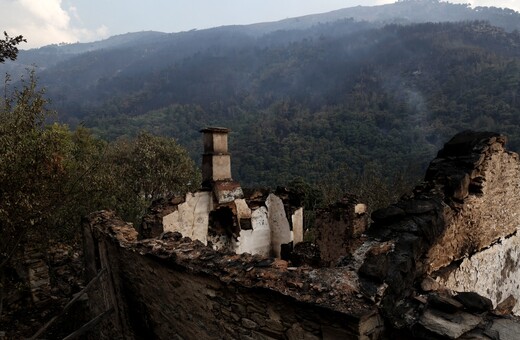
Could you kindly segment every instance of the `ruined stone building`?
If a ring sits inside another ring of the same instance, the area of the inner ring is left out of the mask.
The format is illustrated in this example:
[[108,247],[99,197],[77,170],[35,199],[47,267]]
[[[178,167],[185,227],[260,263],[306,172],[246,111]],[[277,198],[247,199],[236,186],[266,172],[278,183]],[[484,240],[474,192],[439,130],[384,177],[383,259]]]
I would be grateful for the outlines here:
[[226,129],[205,129],[204,134],[204,189],[196,193],[161,201],[154,205],[138,231],[108,211],[93,213],[85,223],[87,270],[92,277],[106,273],[97,290],[88,293],[91,315],[108,315],[96,334],[98,338],[143,339],[495,339],[520,339],[520,267],[520,161],[518,155],[505,149],[505,137],[495,133],[481,132],[464,132],[453,137],[430,164],[423,182],[396,203],[372,213],[370,225],[366,207],[351,195],[317,213],[315,243],[302,242],[302,211],[290,193],[281,189],[274,193],[260,190],[246,193],[231,179]]
[[239,254],[246,253],[280,257],[283,249],[289,250],[294,245],[303,241],[303,210],[296,199],[296,207],[293,203],[294,198],[282,189],[275,193],[260,189],[249,192],[245,196],[240,184],[232,179],[231,172],[230,155],[228,151],[228,128],[208,128],[202,130],[204,150],[202,165],[203,182],[201,191],[187,194],[183,197],[174,197],[169,200],[159,202],[151,208],[152,212],[145,220],[141,228],[141,235],[146,238],[158,236],[164,232],[178,232],[185,236],[211,246],[214,250],[228,250]]

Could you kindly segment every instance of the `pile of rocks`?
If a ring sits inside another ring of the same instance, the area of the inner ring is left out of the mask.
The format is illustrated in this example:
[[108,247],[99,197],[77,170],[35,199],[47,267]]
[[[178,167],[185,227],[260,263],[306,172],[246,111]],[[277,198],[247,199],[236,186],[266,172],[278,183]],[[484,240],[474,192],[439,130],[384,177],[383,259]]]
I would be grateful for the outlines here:
[[417,339],[478,339],[511,340],[517,339],[520,334],[520,320],[511,315],[512,310],[517,301],[511,296],[493,310],[492,301],[473,292],[452,292],[445,290],[437,291],[415,296],[415,300],[419,302],[420,306],[418,310],[420,314],[419,321],[411,328],[411,334]]

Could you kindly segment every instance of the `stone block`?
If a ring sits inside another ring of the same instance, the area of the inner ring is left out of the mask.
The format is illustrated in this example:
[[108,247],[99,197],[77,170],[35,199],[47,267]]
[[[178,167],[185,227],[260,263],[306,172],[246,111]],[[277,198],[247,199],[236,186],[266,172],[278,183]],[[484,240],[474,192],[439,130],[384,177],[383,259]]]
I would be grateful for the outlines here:
[[449,339],[456,339],[465,333],[477,327],[482,320],[480,317],[464,312],[457,312],[453,314],[442,313],[438,311],[426,310],[420,319],[419,323],[427,329],[434,333]]
[[224,204],[232,202],[237,199],[242,199],[244,196],[241,186],[238,182],[230,181],[216,181],[213,186],[213,192],[215,196],[218,203],[220,204]]
[[344,329],[331,326],[322,326],[321,331],[322,329],[322,339],[325,340],[350,339],[352,339],[352,338],[357,335],[348,332]]
[[475,312],[485,312],[489,311],[494,307],[490,299],[483,296],[475,292],[460,292],[456,294],[455,298],[459,301],[469,310]]
[[242,318],[241,321],[242,326],[248,329],[256,329],[258,328],[258,324],[252,320],[247,318]]
[[262,327],[266,325],[266,317],[263,315],[257,313],[253,313],[248,317],[251,319],[255,322],[260,326]]
[[429,295],[427,300],[429,305],[434,308],[441,311],[448,313],[454,313],[459,310],[461,310],[465,307],[460,302],[448,296],[435,293]]
[[509,295],[506,299],[499,303],[493,312],[496,315],[508,315],[512,313],[518,301],[517,300],[513,295]]
[[406,216],[406,212],[402,209],[396,206],[391,205],[390,207],[384,208],[379,209],[373,212],[371,216],[372,220],[377,223],[383,223],[394,222],[399,220],[405,216]]
[[252,338],[255,340],[276,340],[281,338],[281,336],[276,335],[278,334],[269,333],[267,334],[265,333],[261,330],[257,331],[252,331]]
[[279,333],[283,332],[285,329],[284,325],[279,321],[274,320],[270,319],[267,319],[265,322],[265,327],[272,331]]
[[499,320],[494,320],[490,328],[484,333],[495,336],[497,335],[499,340],[518,340],[520,337],[520,322],[508,319],[497,319]]
[[291,328],[287,330],[286,334],[287,340],[320,340],[320,338],[311,333],[304,330],[299,324],[295,323]]

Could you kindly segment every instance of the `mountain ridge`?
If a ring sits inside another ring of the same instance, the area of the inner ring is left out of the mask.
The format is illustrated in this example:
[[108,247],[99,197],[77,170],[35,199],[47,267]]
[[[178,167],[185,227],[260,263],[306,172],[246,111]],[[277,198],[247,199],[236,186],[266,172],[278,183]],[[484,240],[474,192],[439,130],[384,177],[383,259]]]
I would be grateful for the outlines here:
[[[151,41],[162,42],[174,37],[187,36],[191,39],[211,31],[234,31],[238,30],[256,37],[281,30],[304,30],[316,25],[329,23],[340,20],[349,19],[360,22],[364,21],[372,23],[376,27],[386,24],[396,23],[405,24],[425,22],[465,21],[486,20],[493,25],[504,28],[508,31],[520,30],[520,13],[513,10],[494,7],[477,7],[473,9],[467,4],[455,4],[438,0],[402,0],[395,3],[372,6],[355,6],[322,13],[314,14],[268,22],[243,25],[227,25],[199,30],[195,29],[176,33],[168,33],[152,31],[135,32],[116,35],[103,40],[93,42],[56,45],[49,45],[34,49],[20,51],[19,60],[8,71],[17,75],[27,67],[36,65],[44,69],[67,59],[71,56],[103,49],[119,48],[132,44],[147,43]],[[41,54],[47,54],[58,60],[51,62],[49,58],[43,59]],[[512,15],[515,20],[510,20]]]

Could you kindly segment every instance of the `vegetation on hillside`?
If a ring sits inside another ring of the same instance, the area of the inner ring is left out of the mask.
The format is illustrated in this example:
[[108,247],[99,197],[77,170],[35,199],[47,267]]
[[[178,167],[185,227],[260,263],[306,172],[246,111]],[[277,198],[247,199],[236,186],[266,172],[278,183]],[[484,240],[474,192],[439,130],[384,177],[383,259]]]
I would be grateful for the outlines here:
[[[8,336],[35,331],[34,327],[40,327],[60,304],[62,300],[40,305],[32,305],[26,273],[27,266],[24,254],[26,250],[37,250],[46,255],[50,249],[56,249],[56,242],[63,242],[69,245],[81,243],[81,232],[80,225],[82,217],[96,210],[113,209],[127,221],[139,223],[148,206],[156,197],[172,194],[181,194],[198,188],[201,176],[198,169],[185,150],[172,139],[143,133],[134,138],[119,139],[110,143],[97,139],[86,129],[80,126],[71,131],[67,125],[52,122],[54,113],[46,109],[47,102],[42,91],[38,89],[33,75],[19,88],[0,102],[0,324]],[[53,293],[53,300],[60,294],[72,295],[77,292],[53,282],[53,286],[60,289],[59,294]],[[60,332],[71,333],[74,321]],[[75,280],[81,280],[81,271],[74,274]]]
[[[386,202],[370,197],[369,190],[363,189],[370,182],[378,183],[379,191],[390,193],[391,199],[420,179],[427,165],[444,142],[457,132],[466,129],[496,130],[508,135],[512,150],[520,150],[519,112],[518,97],[520,74],[520,34],[513,29],[520,24],[520,14],[511,11],[493,8],[477,8],[431,0],[412,0],[384,6],[352,8],[322,15],[249,26],[236,26],[168,35],[151,32],[141,36],[123,36],[97,44],[46,48],[34,52],[49,58],[62,52],[70,55],[40,73],[42,83],[48,88],[53,107],[58,109],[60,120],[74,126],[83,124],[103,139],[135,138],[143,129],[157,135],[173,137],[186,148],[195,162],[199,162],[201,149],[198,129],[210,125],[231,127],[230,145],[234,178],[246,186],[272,186],[287,183],[299,177],[315,188],[326,188],[332,200],[343,191],[357,192],[376,207]],[[414,24],[405,20],[412,13],[419,15],[418,21],[483,18],[497,25],[504,23],[501,28],[486,22],[430,23]]]
[[15,90],[0,103],[0,272],[27,239],[36,240],[43,245],[48,239],[73,238],[79,235],[80,218],[93,211],[101,209],[114,209],[127,220],[138,223],[152,200],[160,196],[175,193],[180,194],[196,189],[200,180],[200,175],[197,167],[185,151],[173,139],[142,133],[135,138],[108,143],[96,138],[85,128],[79,127],[72,131],[65,124],[51,123],[53,113],[46,108],[47,103],[42,90],[38,89],[33,73],[20,89]]
[[[161,196],[182,193],[194,190],[200,181],[199,171],[184,149],[172,139],[141,133],[135,138],[122,138],[110,143],[97,139],[82,125],[71,131],[67,125],[55,122],[55,113],[48,109],[48,101],[44,95],[44,90],[38,87],[34,70],[11,91],[11,78],[6,75],[4,96],[0,104],[0,270],[8,262],[19,247],[30,236],[42,240],[77,235],[80,218],[95,210],[103,208],[116,210],[129,221],[138,222],[151,201]],[[10,37],[4,31],[5,39],[0,41],[0,63],[18,58],[17,45],[26,40],[22,36]]]
[[14,36],[16,37],[10,37],[4,30],[4,39],[0,39],[0,64],[8,60],[15,60],[18,55],[18,45],[23,42],[26,42],[22,35]]
[[174,137],[188,149],[193,159],[198,161],[201,149],[198,129],[208,125],[226,126],[232,129],[230,144],[234,177],[247,186],[284,184],[299,176],[319,187],[335,185],[345,190],[367,194],[357,186],[363,178],[381,179],[389,192],[402,192],[393,187],[396,181],[409,187],[422,176],[425,168],[442,144],[457,132],[467,129],[495,130],[508,135],[510,148],[520,150],[520,142],[518,93],[520,77],[520,35],[516,32],[509,33],[485,23],[461,23],[425,24],[405,26],[391,25],[377,30],[331,35],[325,32],[338,32],[347,22],[317,26],[323,37],[267,47],[246,46],[241,48],[209,49],[155,73],[141,73],[131,77],[114,77],[99,84],[98,89],[112,89],[113,96],[104,104],[89,107],[84,121],[96,134],[112,139],[122,135],[134,136],[143,128],[157,134]]

